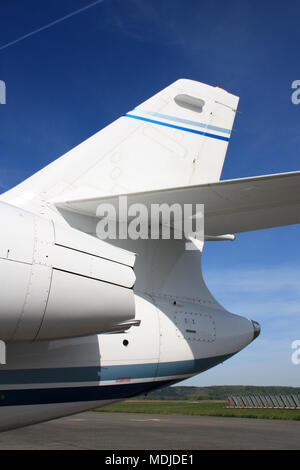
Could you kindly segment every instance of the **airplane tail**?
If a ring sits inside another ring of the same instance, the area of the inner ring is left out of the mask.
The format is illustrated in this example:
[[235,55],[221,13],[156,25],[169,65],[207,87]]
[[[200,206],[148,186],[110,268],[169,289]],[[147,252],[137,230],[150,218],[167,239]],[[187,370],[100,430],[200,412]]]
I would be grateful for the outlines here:
[[79,198],[100,197],[208,183],[219,181],[235,116],[239,98],[221,88],[186,79],[180,79],[161,91],[79,145],[1,197],[1,199],[22,206],[28,206],[29,200],[37,197],[41,200],[52,201]]

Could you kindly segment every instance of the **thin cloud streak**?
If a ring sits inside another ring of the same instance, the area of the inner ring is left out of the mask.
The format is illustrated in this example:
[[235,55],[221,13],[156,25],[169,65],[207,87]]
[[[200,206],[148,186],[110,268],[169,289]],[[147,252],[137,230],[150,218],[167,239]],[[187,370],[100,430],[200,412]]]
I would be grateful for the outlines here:
[[97,0],[97,1],[85,6],[70,13],[41,27],[16,39],[5,44],[1,46],[0,47],[0,51],[5,49],[19,42],[49,28],[57,24],[82,12],[99,4],[104,2],[104,0]]

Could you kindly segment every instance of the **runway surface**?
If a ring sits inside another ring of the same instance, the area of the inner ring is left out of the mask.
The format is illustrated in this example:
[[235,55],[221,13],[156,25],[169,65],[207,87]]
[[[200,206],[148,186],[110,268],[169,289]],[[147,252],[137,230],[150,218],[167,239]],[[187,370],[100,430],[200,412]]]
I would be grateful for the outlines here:
[[66,449],[144,450],[149,449],[153,450],[232,449],[274,449],[283,450],[300,449],[300,421],[273,420],[176,415],[162,415],[130,413],[86,412],[81,414],[27,427],[0,433],[0,450],[27,449]]

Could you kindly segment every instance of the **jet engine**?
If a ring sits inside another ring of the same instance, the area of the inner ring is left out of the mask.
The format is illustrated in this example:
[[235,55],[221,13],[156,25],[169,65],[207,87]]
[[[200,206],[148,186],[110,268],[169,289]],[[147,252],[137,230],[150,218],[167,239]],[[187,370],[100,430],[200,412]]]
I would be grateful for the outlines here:
[[121,331],[135,324],[135,307],[133,289],[135,278],[133,268],[136,256],[132,253],[115,247],[105,242],[64,225],[59,225],[54,222],[11,205],[1,202],[0,207],[1,226],[0,249],[0,339],[6,341],[28,341],[74,337],[107,332]]

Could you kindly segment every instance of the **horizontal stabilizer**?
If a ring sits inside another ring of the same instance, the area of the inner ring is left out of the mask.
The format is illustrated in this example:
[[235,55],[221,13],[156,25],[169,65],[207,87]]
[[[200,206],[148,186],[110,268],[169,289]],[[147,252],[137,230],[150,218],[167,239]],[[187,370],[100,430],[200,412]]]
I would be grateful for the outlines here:
[[[149,211],[151,204],[204,204],[205,226],[205,234],[212,236],[242,232],[300,223],[300,171],[294,172],[221,181],[214,183],[170,189],[129,194],[127,200],[128,206],[135,203],[142,203],[146,205]],[[96,216],[98,206],[102,203],[112,203],[117,209],[119,196],[114,196],[109,198],[73,199],[56,203],[58,208],[82,214]]]

